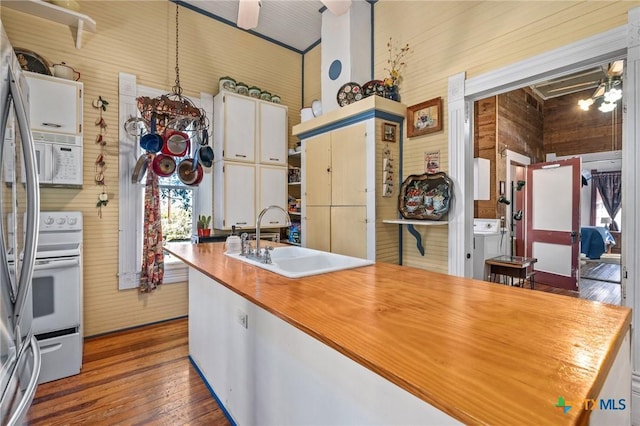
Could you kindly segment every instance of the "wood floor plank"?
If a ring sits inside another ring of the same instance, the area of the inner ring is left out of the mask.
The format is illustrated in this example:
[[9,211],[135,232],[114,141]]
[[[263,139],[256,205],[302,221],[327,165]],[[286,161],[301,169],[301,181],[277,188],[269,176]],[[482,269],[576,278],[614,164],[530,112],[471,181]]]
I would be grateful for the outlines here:
[[84,346],[83,367],[80,374],[48,383],[39,386],[26,420],[26,425],[67,425],[76,424],[107,425],[229,425],[229,422],[188,359],[188,319],[179,319],[140,328],[87,339]]

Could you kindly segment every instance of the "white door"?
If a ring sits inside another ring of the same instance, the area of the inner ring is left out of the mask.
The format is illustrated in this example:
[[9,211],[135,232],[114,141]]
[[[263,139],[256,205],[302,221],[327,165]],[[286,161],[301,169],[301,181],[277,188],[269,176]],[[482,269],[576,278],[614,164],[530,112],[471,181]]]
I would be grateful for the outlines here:
[[259,121],[260,163],[286,165],[287,159],[287,137],[288,133],[287,108],[279,105],[266,103],[259,103],[260,116]]
[[223,99],[224,105],[224,158],[235,161],[255,162],[255,155],[256,121],[256,102],[254,99],[238,95],[229,94],[225,94]]
[[[269,206],[274,205],[280,206],[287,211],[287,168],[283,167],[263,166],[258,166],[259,170],[259,185],[255,185],[259,188],[259,199],[258,212]],[[286,227],[286,217],[283,212],[273,209],[265,213],[260,224],[263,228],[274,227]]]
[[578,290],[579,270],[579,244],[581,165],[581,158],[570,159],[530,165],[527,170],[527,205],[525,209],[527,228],[527,256],[536,258],[538,262],[534,265],[536,272],[535,282],[573,290]]

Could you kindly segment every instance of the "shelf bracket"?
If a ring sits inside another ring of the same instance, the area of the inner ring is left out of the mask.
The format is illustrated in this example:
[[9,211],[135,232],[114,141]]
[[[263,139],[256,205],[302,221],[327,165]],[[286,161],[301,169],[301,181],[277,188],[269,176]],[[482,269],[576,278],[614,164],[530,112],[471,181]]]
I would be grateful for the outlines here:
[[82,40],[82,34],[84,23],[83,19],[78,19],[76,33],[76,43],[75,47],[79,49],[81,48]]
[[410,234],[416,239],[416,246],[421,256],[424,256],[424,248],[422,242],[422,238],[420,234],[415,228],[413,224],[407,224],[407,229]]

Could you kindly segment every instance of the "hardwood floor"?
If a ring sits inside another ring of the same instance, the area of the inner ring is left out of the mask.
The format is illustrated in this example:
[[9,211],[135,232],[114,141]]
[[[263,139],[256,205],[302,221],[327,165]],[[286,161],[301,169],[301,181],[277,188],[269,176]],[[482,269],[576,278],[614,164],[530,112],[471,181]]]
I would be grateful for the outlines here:
[[85,340],[82,372],[78,375],[39,385],[34,401],[28,413],[26,425],[67,425],[71,424],[96,425],[231,425],[188,359],[188,322],[184,318],[102,336]]

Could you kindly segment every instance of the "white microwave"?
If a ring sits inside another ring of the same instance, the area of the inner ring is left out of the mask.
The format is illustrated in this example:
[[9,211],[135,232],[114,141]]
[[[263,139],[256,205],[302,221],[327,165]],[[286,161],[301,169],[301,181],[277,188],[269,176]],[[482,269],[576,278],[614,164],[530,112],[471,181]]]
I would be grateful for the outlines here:
[[40,185],[51,186],[66,186],[81,187],[83,183],[83,159],[82,136],[77,135],[46,133],[42,132],[32,131],[34,137],[36,160]]

